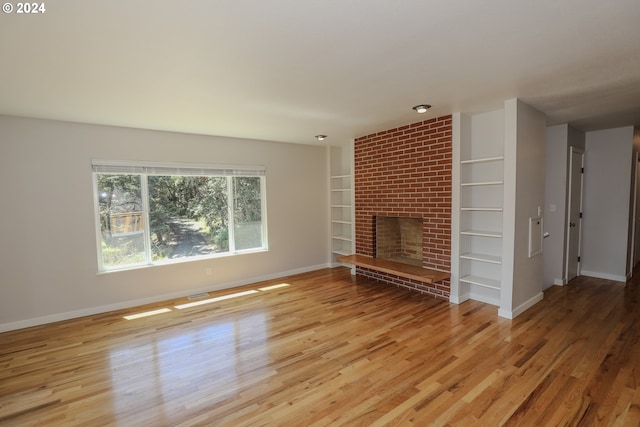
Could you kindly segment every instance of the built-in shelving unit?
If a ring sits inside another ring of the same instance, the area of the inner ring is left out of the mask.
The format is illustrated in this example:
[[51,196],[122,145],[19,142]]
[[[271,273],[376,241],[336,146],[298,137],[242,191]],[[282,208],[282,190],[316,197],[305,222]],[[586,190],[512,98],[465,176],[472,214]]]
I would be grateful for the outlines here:
[[457,279],[452,281],[452,295],[454,300],[461,301],[471,298],[496,305],[500,305],[500,295],[502,288],[502,251],[504,178],[503,136],[494,130],[493,122],[499,121],[498,114],[477,117],[461,115],[456,159],[458,162],[456,179],[458,195],[456,226],[457,249],[453,255],[457,258],[451,265],[456,271],[451,275]]
[[[469,299],[497,305],[499,317],[513,318],[543,298],[542,287],[542,223],[541,212],[544,201],[544,162],[545,122],[543,114],[516,99],[504,101],[504,109],[475,114],[453,113],[452,118],[452,176],[451,303],[461,303]],[[532,250],[532,242],[539,242],[537,250]],[[534,222],[539,225],[533,232],[531,226]]]
[[333,146],[328,148],[329,152],[329,165],[330,181],[329,185],[330,193],[330,211],[331,251],[332,263],[337,263],[336,258],[354,253],[354,208],[353,204],[354,198],[352,169],[352,150],[351,146],[338,147]]
[[469,287],[469,295],[475,299],[479,299],[499,305],[501,286],[501,269],[502,259],[501,254],[502,240],[503,156],[490,156],[488,157],[465,158],[460,161],[460,172],[461,176],[460,185],[461,202],[460,215],[460,281],[463,285]]
[[331,227],[332,253],[338,255],[349,255],[353,253],[352,246],[353,239],[352,229],[353,231],[352,211],[353,207],[352,202],[352,190],[351,185],[352,179],[352,175],[336,175],[330,177],[331,183],[330,187],[331,195]]

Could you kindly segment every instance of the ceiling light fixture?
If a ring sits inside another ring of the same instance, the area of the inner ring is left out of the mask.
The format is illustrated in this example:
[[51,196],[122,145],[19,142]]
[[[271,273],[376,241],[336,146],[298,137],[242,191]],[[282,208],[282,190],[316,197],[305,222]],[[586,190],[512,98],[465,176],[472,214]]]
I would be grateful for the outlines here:
[[431,105],[427,104],[421,104],[413,107],[412,108],[412,109],[421,114],[427,112],[427,110],[431,108]]
[[318,141],[322,141],[326,139],[327,137],[327,135],[316,135],[315,137]]

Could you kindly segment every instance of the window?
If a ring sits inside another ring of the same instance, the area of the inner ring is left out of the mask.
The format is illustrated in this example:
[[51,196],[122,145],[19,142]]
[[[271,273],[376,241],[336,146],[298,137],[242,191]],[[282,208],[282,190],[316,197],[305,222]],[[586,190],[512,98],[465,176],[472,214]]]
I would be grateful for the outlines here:
[[183,260],[262,250],[267,249],[266,236],[265,167],[221,167],[210,165],[166,165],[145,163],[127,164],[116,162],[94,161],[93,166],[99,270],[106,271],[144,265],[151,265]]

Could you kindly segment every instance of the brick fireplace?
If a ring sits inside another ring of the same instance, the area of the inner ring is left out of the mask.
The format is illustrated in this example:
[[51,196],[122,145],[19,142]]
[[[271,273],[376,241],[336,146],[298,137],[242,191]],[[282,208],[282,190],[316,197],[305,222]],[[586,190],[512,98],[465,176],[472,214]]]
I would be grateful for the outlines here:
[[[451,241],[451,179],[452,157],[452,117],[448,115],[357,138],[354,142],[355,228],[356,253],[376,257],[375,221],[378,216],[417,218],[422,222],[422,244],[421,267],[445,271],[450,271]],[[449,299],[450,288],[448,280],[428,284],[357,266],[356,274],[399,286],[405,287],[443,299]]]

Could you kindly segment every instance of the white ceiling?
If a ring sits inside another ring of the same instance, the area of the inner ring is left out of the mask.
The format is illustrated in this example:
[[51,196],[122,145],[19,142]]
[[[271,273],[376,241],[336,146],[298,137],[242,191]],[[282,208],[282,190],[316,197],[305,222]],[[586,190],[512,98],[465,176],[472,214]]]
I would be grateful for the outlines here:
[[[500,108],[504,100],[517,97],[547,114],[549,124],[568,122],[584,130],[640,124],[640,0],[239,0],[101,0],[45,0],[46,13],[37,15],[0,14],[0,114],[290,142],[317,144],[312,135],[327,134],[329,143],[339,143],[376,131],[458,111],[473,113]],[[423,102],[435,106],[426,114],[418,117],[410,107]]]

